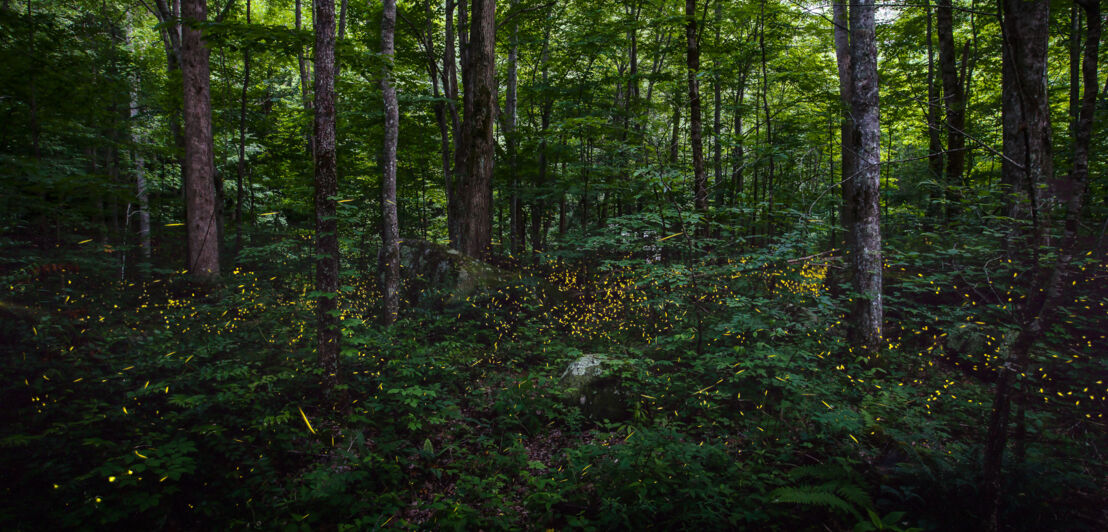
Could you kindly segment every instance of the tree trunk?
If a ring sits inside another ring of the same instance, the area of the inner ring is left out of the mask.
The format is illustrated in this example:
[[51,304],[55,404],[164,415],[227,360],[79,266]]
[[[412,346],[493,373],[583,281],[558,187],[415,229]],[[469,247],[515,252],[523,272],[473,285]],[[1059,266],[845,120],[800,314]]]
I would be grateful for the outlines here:
[[857,172],[850,199],[855,247],[851,254],[851,261],[855,298],[850,322],[852,331],[854,350],[869,354],[876,353],[881,347],[883,313],[882,298],[882,245],[880,231],[879,191],[880,169],[880,133],[875,13],[874,0],[859,0],[849,9],[851,50],[851,111],[854,118],[854,144],[857,154]]
[[[244,179],[246,171],[245,160],[245,143],[247,99],[250,80],[250,52],[248,48],[244,48],[243,54],[244,64],[244,74],[240,100],[239,143],[236,183],[236,202],[234,218],[236,227],[234,250],[233,254],[236,258],[241,250],[242,240],[242,228],[243,224],[242,217],[244,197]],[[246,7],[246,22],[249,26],[251,22],[251,1],[247,0]]]
[[1034,227],[1039,227],[1039,211],[1042,195],[1039,185],[1052,175],[1051,140],[1046,81],[1049,26],[1049,2],[1042,0],[1002,0],[1002,28],[1003,43],[1002,66],[1002,98],[1003,144],[1002,183],[1008,195],[1008,216],[1015,219],[1025,219],[1029,214]]
[[[1051,269],[1035,277],[1036,282],[1024,307],[1020,309],[1021,330],[1000,368],[988,429],[984,456],[981,492],[985,508],[985,529],[992,531],[999,530],[1002,495],[1001,486],[1004,450],[1006,446],[1011,395],[1011,381],[1028,366],[1030,350],[1048,327],[1051,315],[1061,296],[1066,276],[1074,255],[1078,231],[1078,223],[1088,179],[1088,155],[1098,89],[1097,64],[1102,26],[1099,0],[1078,0],[1085,12],[1087,29],[1083,73],[1084,94],[1075,129],[1073,164],[1067,188],[1073,193],[1065,200],[1067,210],[1062,240],[1057,257]],[[1005,4],[1004,27],[1010,45],[1011,37],[1007,32],[1018,26],[1030,31],[1021,34],[1025,37],[1034,37],[1034,42],[1023,43],[1042,57],[1021,58],[1030,60],[1030,66],[1039,67],[1038,61],[1045,61],[1049,2],[1030,6],[1017,2],[1013,5]],[[1046,128],[1023,134],[1025,138],[1034,135],[1048,138],[1035,141],[1005,143],[1005,156],[1018,161],[1034,161],[1036,156],[1022,151],[1049,145],[1049,114],[1045,114]],[[1009,126],[1019,126],[1017,122],[1005,120],[1005,136]],[[1017,89],[1018,85],[1005,83],[1005,91]],[[1045,90],[1042,102],[1032,101],[1047,106]],[[1029,167],[1031,175],[1042,167]],[[1008,152],[1010,146],[1017,151]]]
[[[300,86],[303,105],[305,112],[308,116],[312,116],[313,103],[310,96],[309,83],[309,75],[308,64],[302,47],[298,46],[297,51],[298,67],[300,79]],[[299,31],[302,27],[302,4],[301,0],[295,0],[295,28]],[[314,136],[310,135],[308,138],[308,146],[314,162],[316,149]]]
[[396,0],[384,0],[381,28],[382,54],[386,62],[381,81],[384,104],[384,123],[383,174],[381,187],[382,209],[382,245],[380,267],[383,273],[382,289],[384,302],[383,321],[386,325],[394,323],[399,311],[400,266],[399,247],[399,236],[396,187],[398,128],[399,117],[396,90],[392,82],[393,76],[394,40],[396,16]]
[[319,359],[323,370],[323,387],[329,395],[337,383],[341,334],[337,315],[339,291],[339,250],[337,234],[336,206],[337,182],[335,99],[334,89],[335,61],[335,11],[334,0],[314,0],[315,60],[314,138],[315,154],[316,268],[316,290],[322,294],[317,300],[318,344]]
[[[543,92],[540,114],[540,135],[539,168],[534,189],[541,194],[546,182],[549,163],[547,149],[547,133],[549,128],[552,105],[552,99]],[[537,252],[543,248],[543,239],[545,232],[543,225],[543,219],[545,215],[545,200],[543,195],[536,198],[532,207],[531,220],[531,233],[532,249]],[[545,32],[541,58],[542,68],[542,87],[546,87],[549,80],[548,72],[550,25]]]
[[[461,124],[457,106],[458,91],[455,46],[454,22],[455,0],[446,0],[445,11],[445,33],[443,59],[442,80],[445,104],[451,123],[450,131],[453,139],[453,154],[450,153],[447,137],[443,136],[444,166],[444,184],[447,203],[447,221],[449,242],[456,248],[459,240],[459,191],[458,176],[464,168],[464,164],[458,164],[460,160],[464,162],[461,134]],[[455,165],[450,167],[452,157]]]
[[473,0],[470,24],[470,36],[463,59],[466,85],[464,99],[463,136],[467,144],[465,156],[465,171],[460,188],[464,199],[464,214],[460,217],[459,238],[459,251],[471,257],[482,258],[487,256],[491,243],[491,186],[494,161],[494,113],[496,108],[497,88],[495,77],[495,0]]
[[[522,252],[525,245],[525,234],[522,209],[519,194],[519,185],[517,163],[517,137],[516,133],[517,115],[518,56],[519,41],[518,36],[518,23],[513,23],[508,60],[507,89],[505,101],[506,126],[504,133],[506,140],[508,154],[510,191],[510,250],[512,254],[517,256]],[[513,9],[516,5],[518,0],[514,0],[510,3]]]
[[[714,101],[713,110],[714,114],[713,119],[714,179],[715,192],[713,201],[717,207],[722,207],[724,199],[724,192],[725,188],[723,178],[721,133],[722,129],[722,85],[719,74],[720,66],[718,60],[714,60],[712,81]],[[718,51],[720,44],[720,38],[722,22],[722,2],[717,2],[715,6],[715,38],[714,45]]]
[[745,140],[743,129],[743,114],[747,74],[745,68],[739,78],[739,85],[736,91],[732,131],[735,145],[732,152],[732,170],[729,205],[733,207],[739,205],[739,201],[743,196],[744,192]]
[[846,4],[841,0],[836,0],[833,5],[834,38],[839,79],[840,97],[842,104],[841,141],[840,145],[841,159],[841,186],[842,208],[840,214],[840,222],[844,230],[844,247],[848,254],[854,249],[854,217],[850,207],[856,180],[858,168],[853,136],[854,126],[850,111],[852,99],[852,66],[850,46],[850,26]]
[[958,73],[955,42],[953,36],[953,20],[951,0],[938,0],[937,15],[937,29],[940,52],[940,66],[943,89],[943,100],[946,113],[947,139],[947,165],[945,179],[946,201],[946,217],[950,219],[957,214],[961,200],[959,190],[962,184],[965,161],[965,98],[963,92],[963,84]]
[[708,226],[707,221],[707,181],[703,150],[701,128],[701,111],[698,76],[700,67],[697,23],[696,18],[696,0],[686,0],[685,6],[687,53],[687,74],[690,111],[690,141],[692,153],[694,177],[694,206],[697,213],[704,217],[696,230],[701,236],[706,235]]
[[[137,131],[138,127],[140,78],[136,72],[130,102],[131,138],[133,148],[132,155],[135,168],[135,194],[138,201],[138,219],[139,243],[143,261],[149,263],[152,252],[150,229],[149,203],[145,171],[145,159],[140,146],[142,139]],[[133,52],[136,47],[131,35],[133,29],[129,25],[127,38]]]
[[[926,115],[929,143],[928,165],[930,178],[937,183],[943,182],[943,149],[941,138],[940,112],[942,105],[940,101],[939,86],[935,83],[934,68],[934,55],[932,19],[930,0],[927,0],[927,15],[928,87],[928,101]],[[932,197],[927,208],[929,218],[938,218],[938,212],[936,208],[939,204],[936,198]],[[945,191],[946,187],[932,187]]]
[[759,36],[759,42],[761,65],[762,88],[761,92],[765,122],[765,145],[770,149],[770,155],[767,164],[767,172],[763,182],[767,192],[763,196],[766,202],[765,233],[766,237],[772,237],[774,230],[773,218],[774,202],[775,171],[774,142],[771,113],[768,101],[768,80],[767,57],[765,41],[766,20],[766,1],[762,0],[761,5]]
[[183,21],[181,58],[182,62],[183,100],[186,144],[185,157],[187,161],[185,185],[186,191],[188,254],[188,269],[194,280],[207,283],[218,279],[220,272],[213,148],[210,97],[209,50],[197,25],[206,21],[206,0],[183,0],[180,13]]

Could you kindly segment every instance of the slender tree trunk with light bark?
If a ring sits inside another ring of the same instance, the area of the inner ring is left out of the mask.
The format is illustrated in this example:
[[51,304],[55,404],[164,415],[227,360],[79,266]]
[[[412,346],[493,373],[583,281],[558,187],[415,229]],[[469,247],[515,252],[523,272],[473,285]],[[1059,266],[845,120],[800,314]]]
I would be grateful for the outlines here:
[[689,134],[692,153],[694,177],[694,208],[703,218],[697,229],[698,234],[705,235],[708,227],[707,220],[707,179],[704,158],[702,136],[701,107],[698,76],[700,68],[698,34],[696,15],[696,0],[686,0],[685,7],[687,54],[686,52],[688,89],[690,108],[690,129]]
[[381,28],[381,53],[386,62],[381,81],[384,105],[385,126],[383,156],[383,173],[381,189],[382,219],[382,245],[380,267],[383,274],[382,288],[384,305],[383,320],[386,325],[395,322],[399,309],[400,267],[399,244],[399,234],[396,195],[398,124],[399,117],[397,96],[393,81],[392,64],[394,57],[394,41],[396,17],[396,0],[384,0]]
[[848,209],[851,213],[854,248],[850,252],[854,298],[849,320],[853,348],[862,354],[873,355],[881,348],[883,313],[882,284],[882,245],[880,229],[880,132],[877,57],[875,33],[875,0],[856,0],[849,8],[850,42],[851,112],[854,124],[853,139],[857,168],[848,202]]

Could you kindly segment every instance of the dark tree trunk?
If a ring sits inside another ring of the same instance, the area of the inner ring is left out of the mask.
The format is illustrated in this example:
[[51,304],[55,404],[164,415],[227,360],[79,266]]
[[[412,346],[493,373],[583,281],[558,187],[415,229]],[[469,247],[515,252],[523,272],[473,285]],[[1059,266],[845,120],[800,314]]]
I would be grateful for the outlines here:
[[1046,81],[1049,26],[1049,1],[1002,0],[1002,33],[1003,37],[1002,80],[1003,150],[1005,156],[1002,166],[1002,183],[1008,195],[1008,216],[1015,219],[1031,218],[1034,227],[1039,228],[1039,211],[1042,195],[1039,185],[1052,175],[1051,136]]
[[[1078,223],[1088,179],[1088,155],[1098,89],[1097,70],[1100,36],[1102,31],[1101,10],[1098,0],[1079,0],[1078,4],[1085,10],[1087,27],[1083,73],[1084,92],[1074,133],[1073,167],[1068,180],[1069,197],[1065,198],[1066,214],[1062,238],[1054,264],[1051,268],[1034,277],[1035,283],[1025,304],[1020,310],[1021,328],[1000,369],[988,429],[983,463],[982,486],[986,530],[995,531],[1001,527],[1002,475],[1004,451],[1006,447],[1013,379],[1028,368],[1030,351],[1049,325],[1052,313],[1062,294],[1065,279],[1074,256],[1078,231]],[[1043,60],[1044,70],[1036,70],[1045,75],[1045,63],[1049,3],[1045,2],[1031,6],[1016,1],[1014,6],[1006,3],[1003,15],[1008,45],[1012,44],[1009,32],[1020,26],[1024,36],[1035,40],[1025,44],[1042,57],[1027,58],[1036,69]],[[1049,114],[1045,114],[1045,128],[1031,132],[1045,140],[1005,143],[1005,157],[1019,161],[1034,161],[1037,157],[1022,151],[1049,145]],[[1017,127],[1019,123],[1005,119],[1005,136],[1009,126]],[[1005,83],[1004,90],[1017,90],[1018,85]],[[1042,171],[1042,167],[1029,166],[1030,174]],[[1048,105],[1044,90],[1041,105]],[[1017,151],[1007,151],[1010,146]]]
[[381,28],[381,53],[386,62],[381,81],[384,107],[384,123],[383,172],[381,189],[382,219],[382,244],[380,268],[383,273],[383,281],[382,288],[384,305],[382,319],[385,324],[395,323],[399,310],[400,266],[399,235],[396,186],[397,168],[398,121],[399,117],[396,90],[393,83],[392,63],[394,56],[394,41],[396,17],[396,0],[384,0]]
[[334,0],[314,0],[315,59],[314,64],[315,111],[314,130],[315,164],[316,256],[316,290],[323,294],[317,299],[318,345],[319,360],[323,370],[323,383],[325,391],[330,394],[337,383],[341,334],[337,315],[339,291],[339,250],[337,234],[336,206],[337,182],[335,96],[334,92],[335,68],[335,11]]
[[[715,189],[713,202],[718,207],[723,207],[725,186],[723,180],[722,153],[722,141],[721,137],[722,127],[722,85],[719,74],[720,66],[715,59],[713,66],[712,86],[714,99],[713,104],[713,127],[714,185]],[[722,22],[722,2],[717,2],[715,6],[715,37],[714,45],[718,51],[720,44],[720,38]]]
[[[934,55],[932,19],[930,0],[927,0],[927,36],[928,58],[928,101],[926,115],[929,143],[928,165],[930,177],[934,182],[939,183],[943,182],[943,149],[941,138],[940,112],[942,105],[940,100],[939,87],[935,81]],[[933,219],[939,215],[936,207],[941,204],[935,197],[931,197],[928,207],[928,216]],[[946,186],[933,188],[939,190],[945,190]]]
[[874,0],[857,0],[849,9],[851,52],[851,112],[854,119],[854,145],[857,155],[857,172],[849,203],[852,216],[855,247],[851,253],[851,265],[855,297],[850,319],[853,345],[856,351],[869,354],[876,353],[881,347],[883,313],[882,298],[882,244],[880,230],[879,191],[880,169],[880,133],[875,13]]
[[487,257],[491,243],[491,186],[494,161],[494,115],[496,107],[497,87],[495,76],[495,0],[473,0],[470,27],[470,34],[463,58],[463,75],[466,81],[464,98],[463,137],[466,142],[465,169],[460,186],[464,209],[459,220],[459,251],[471,257]]
[[696,18],[696,0],[686,0],[685,8],[687,52],[687,73],[690,110],[690,141],[692,153],[694,177],[694,206],[697,212],[705,217],[697,229],[697,233],[703,235],[707,232],[707,179],[703,152],[702,137],[701,111],[698,76],[700,67],[697,23]]
[[[449,242],[456,247],[459,240],[459,217],[458,206],[460,202],[458,176],[465,166],[458,161],[464,162],[461,135],[461,123],[457,107],[458,89],[455,47],[454,14],[456,5],[454,0],[446,0],[445,11],[445,30],[442,78],[445,108],[450,120],[450,132],[453,139],[453,154],[451,152],[446,133],[442,133],[444,178],[445,191],[447,202],[447,221]],[[440,133],[445,125],[440,126]],[[451,168],[451,160],[455,161]]]
[[185,156],[187,161],[185,182],[186,194],[188,253],[188,268],[193,279],[202,282],[216,281],[220,274],[213,148],[210,97],[209,50],[197,25],[206,21],[206,0],[185,0],[180,9],[183,22],[181,59],[182,63],[183,99],[186,145]]
[[947,148],[945,184],[946,196],[946,215],[948,219],[957,214],[961,199],[960,190],[965,163],[965,97],[963,91],[964,85],[958,74],[957,53],[953,35],[953,18],[951,0],[938,0],[937,15],[937,29],[940,52],[940,66],[943,89],[943,100],[946,113]]

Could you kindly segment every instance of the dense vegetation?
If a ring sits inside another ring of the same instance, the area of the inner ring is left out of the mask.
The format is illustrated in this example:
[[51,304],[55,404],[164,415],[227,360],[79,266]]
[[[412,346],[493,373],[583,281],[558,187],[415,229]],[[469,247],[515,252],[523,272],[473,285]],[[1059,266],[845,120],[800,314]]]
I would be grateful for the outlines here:
[[[880,103],[849,100],[840,37],[864,43],[864,1],[848,6],[805,1],[500,1],[490,25],[475,22],[487,2],[400,0],[392,35],[381,3],[316,0],[315,10],[331,8],[335,49],[329,66],[312,7],[297,0],[212,0],[201,23],[177,17],[204,2],[29,0],[0,6],[0,281],[7,290],[0,297],[0,529],[639,529],[1102,530],[1108,527],[1105,415],[1108,411],[1108,152],[1099,5],[1091,1],[885,3],[875,11]],[[210,48],[210,176],[198,173],[189,54],[190,31]],[[880,114],[872,204],[878,247],[857,239],[866,151],[859,110]],[[582,404],[566,389],[565,370],[587,354],[604,360],[607,409]],[[215,193],[205,231],[194,241],[195,193],[185,185],[203,178]],[[332,71],[336,130],[327,142],[319,78]],[[491,130],[489,191],[474,185],[484,126]],[[876,292],[859,283],[863,255],[879,263]],[[329,327],[337,332],[337,372],[321,357]],[[336,161],[337,194],[321,192],[326,161]],[[399,265],[398,310],[387,301],[393,260]],[[1041,19],[1042,72],[1034,68],[1033,26]],[[318,272],[332,256],[338,275],[331,289]],[[488,46],[491,71],[480,70],[481,42]],[[202,265],[201,248],[215,253],[214,270]],[[877,302],[877,330],[862,320]],[[318,246],[332,235],[338,255]]]

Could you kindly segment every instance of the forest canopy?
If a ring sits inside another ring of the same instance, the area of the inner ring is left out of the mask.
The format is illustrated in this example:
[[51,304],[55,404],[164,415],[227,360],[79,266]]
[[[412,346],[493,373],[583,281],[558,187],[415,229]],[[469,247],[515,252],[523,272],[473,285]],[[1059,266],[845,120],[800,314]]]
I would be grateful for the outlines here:
[[1108,90],[1099,0],[927,0],[920,2],[773,0],[372,0],[3,0],[0,9],[0,282],[0,468],[5,474],[0,520],[3,529],[604,529],[1103,530],[1107,527],[1108,299]]

